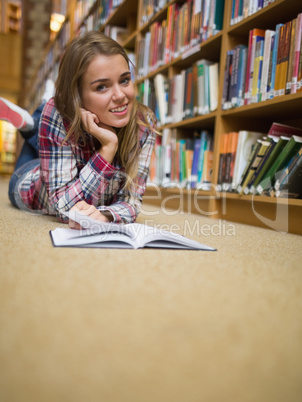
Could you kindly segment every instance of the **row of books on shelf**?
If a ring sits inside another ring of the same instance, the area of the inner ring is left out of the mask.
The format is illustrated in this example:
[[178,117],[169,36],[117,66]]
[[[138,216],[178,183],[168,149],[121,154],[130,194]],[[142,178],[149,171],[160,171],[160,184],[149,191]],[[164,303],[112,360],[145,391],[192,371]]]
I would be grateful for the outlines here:
[[99,26],[105,24],[111,15],[125,0],[102,0],[100,1],[99,12]]
[[276,0],[233,0],[232,3],[232,7],[230,25],[233,25],[239,22],[260,10],[265,7],[274,2]]
[[165,7],[168,2],[168,0],[142,0],[142,4],[140,16],[139,17],[140,25],[142,25],[148,22],[161,10]]
[[222,29],[222,24],[224,5],[224,0],[217,0],[210,2],[188,0],[183,4],[174,3],[168,6],[167,14],[167,18],[160,22],[157,21],[151,24],[149,30],[141,39],[138,43],[138,51],[137,66],[139,77],[144,77],[161,66],[166,64],[180,56],[185,57],[192,52],[199,50],[199,44],[218,32]]
[[[224,6],[224,0],[189,0],[182,6],[176,3],[168,5],[167,25],[169,26],[168,33],[169,31],[170,36],[176,27],[175,23],[180,13],[185,18],[184,22],[190,21],[196,30],[199,29],[199,33],[202,39],[200,40],[205,40],[222,29]],[[168,4],[173,2],[165,0],[143,0],[141,13],[139,21],[141,26],[147,23]]]
[[[284,198],[302,198],[302,129],[274,122],[267,134],[259,132],[242,130],[238,132],[223,133],[220,143],[219,163],[216,190],[246,195],[250,194]],[[154,151],[151,158],[150,171],[147,185],[160,185],[164,187],[179,187],[187,189],[194,189],[208,191],[213,187],[213,132],[209,130],[194,131],[193,138],[177,139],[176,129],[164,129],[162,137],[157,137]]]
[[86,29],[86,30],[97,29],[102,25],[106,23],[108,19],[116,8],[117,8],[122,4],[124,0],[78,0],[75,8],[74,17],[73,15],[74,23],[74,30],[81,32]]
[[95,11],[90,13],[77,27],[74,34],[78,36],[86,32],[94,30],[98,30],[99,26],[100,26],[99,17],[99,10],[97,9],[95,9]]
[[162,74],[156,74],[153,79],[146,79],[138,85],[138,99],[153,110],[154,110],[160,125],[178,122],[195,116],[207,114],[217,109],[218,101],[218,87],[219,63],[203,59],[198,61],[188,68],[182,70],[179,74],[175,74],[171,79]]
[[222,99],[222,108],[225,110],[235,107],[263,101],[282,95],[295,93],[302,90],[302,12],[296,18],[284,24],[277,24],[275,30],[270,30],[254,29],[249,32],[249,41],[248,46],[240,44],[227,52],[224,76],[224,85]]
[[160,185],[164,187],[178,187],[190,189],[197,189],[210,190],[212,180],[213,160],[213,132],[206,130],[199,132],[194,132],[193,138],[181,139],[177,139],[177,134],[175,129],[164,129],[162,137],[158,136],[151,159],[149,179],[149,185],[152,184]]
[[265,195],[273,197],[298,198],[302,198],[302,129],[278,123],[273,123],[268,133],[255,132],[243,130],[238,132],[233,132],[225,133],[221,136],[217,185],[217,189],[221,191],[235,192],[241,194]]
[[75,30],[77,30],[81,24],[84,20],[84,19],[89,13],[92,7],[98,0],[77,0],[75,7],[73,18],[74,22],[74,26]]

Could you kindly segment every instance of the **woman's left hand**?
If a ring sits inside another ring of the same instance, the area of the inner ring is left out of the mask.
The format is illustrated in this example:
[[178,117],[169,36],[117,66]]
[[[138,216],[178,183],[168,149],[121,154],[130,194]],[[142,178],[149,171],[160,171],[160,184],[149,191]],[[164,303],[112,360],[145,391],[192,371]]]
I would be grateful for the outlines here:
[[[74,205],[71,209],[71,211],[74,211],[79,212],[83,215],[89,216],[90,217],[98,221],[105,222],[109,222],[109,219],[98,210],[95,206],[91,205],[84,201],[80,201]],[[79,223],[72,221],[74,220],[69,219],[69,227],[73,229],[78,229],[78,230],[82,229],[82,227]]]

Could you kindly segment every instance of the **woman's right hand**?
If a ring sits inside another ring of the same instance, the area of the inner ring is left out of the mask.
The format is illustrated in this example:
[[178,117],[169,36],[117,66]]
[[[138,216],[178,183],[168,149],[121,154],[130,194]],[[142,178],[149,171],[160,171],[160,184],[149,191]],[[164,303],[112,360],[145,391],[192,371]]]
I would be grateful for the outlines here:
[[108,163],[112,163],[112,161],[118,148],[118,138],[116,133],[113,127],[103,124],[99,119],[97,115],[81,107],[81,112],[82,122],[84,130],[92,135],[100,142],[101,146],[99,152],[104,158]]

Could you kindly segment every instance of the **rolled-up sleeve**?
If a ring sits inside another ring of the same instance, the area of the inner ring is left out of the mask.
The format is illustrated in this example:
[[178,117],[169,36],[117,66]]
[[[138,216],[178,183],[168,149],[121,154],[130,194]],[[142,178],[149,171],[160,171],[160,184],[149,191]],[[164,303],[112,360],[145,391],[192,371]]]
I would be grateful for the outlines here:
[[136,178],[132,181],[130,193],[123,190],[120,190],[117,195],[116,200],[110,206],[106,207],[106,210],[111,212],[115,223],[130,223],[135,221],[141,209],[142,200],[146,187],[151,157],[154,147],[156,135],[153,130],[145,128],[143,135],[144,141],[139,155],[138,170]]

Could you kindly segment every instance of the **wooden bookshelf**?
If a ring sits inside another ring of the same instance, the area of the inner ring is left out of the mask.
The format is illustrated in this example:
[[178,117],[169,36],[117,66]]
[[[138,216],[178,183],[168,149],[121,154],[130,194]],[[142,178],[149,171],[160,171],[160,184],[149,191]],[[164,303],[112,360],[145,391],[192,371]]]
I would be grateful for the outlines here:
[[[284,0],[277,0],[234,25],[230,25],[232,0],[225,0],[223,29],[218,33],[199,45],[192,54],[188,53],[187,57],[180,56],[137,80],[136,85],[148,78],[154,78],[156,74],[161,73],[170,77],[200,59],[206,58],[212,61],[219,61],[219,85],[218,108],[209,114],[195,117],[175,123],[168,124],[163,127],[177,129],[181,135],[190,136],[197,129],[212,129],[214,134],[214,150],[213,183],[210,191],[170,189],[151,187],[147,189],[144,201],[155,205],[168,207],[177,210],[181,207],[185,210],[197,213],[203,213],[209,216],[221,219],[239,222],[302,235],[302,200],[282,199],[260,196],[242,196],[238,194],[218,192],[215,187],[217,183],[220,141],[223,133],[238,130],[250,130],[267,132],[273,122],[279,122],[285,124],[302,126],[301,108],[302,104],[302,91],[295,94],[281,96],[265,101],[227,110],[221,109],[226,52],[241,43],[247,45],[249,32],[252,28],[269,29],[274,29],[277,23],[284,23],[295,18],[302,9],[300,2]],[[143,7],[143,0],[124,0],[110,12],[105,22],[94,28],[103,31],[107,25],[116,25],[129,28],[129,36],[123,45],[128,48],[137,52],[138,42],[148,31],[152,23],[166,19],[168,7],[175,1],[167,1],[161,10],[157,10],[147,21],[141,22],[140,18]],[[42,62],[39,71],[33,79],[33,83],[30,93],[37,93],[36,89],[40,87],[47,74]],[[70,39],[77,34],[74,28],[74,12],[77,6],[77,0],[73,0],[67,19]],[[105,0],[96,0],[89,11],[81,17],[80,26],[84,27],[87,19],[105,4]],[[180,196],[184,198],[180,204]],[[44,54],[43,60],[48,60]],[[56,40],[59,40],[59,33]]]

